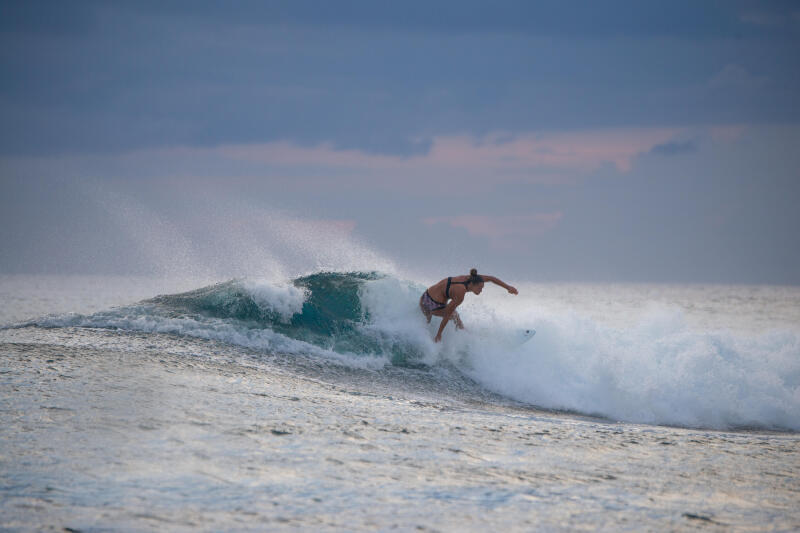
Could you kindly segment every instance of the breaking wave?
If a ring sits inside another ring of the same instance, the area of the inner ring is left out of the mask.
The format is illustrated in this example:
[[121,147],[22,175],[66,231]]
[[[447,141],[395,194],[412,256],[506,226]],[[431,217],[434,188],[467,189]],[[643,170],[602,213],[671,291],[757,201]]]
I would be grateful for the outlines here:
[[[160,296],[132,305],[89,315],[74,314],[48,317],[25,324],[46,327],[89,327],[195,336],[271,352],[307,354],[333,359],[345,364],[379,370],[386,365],[424,367],[446,363],[493,392],[539,408],[571,411],[620,421],[721,429],[742,428],[800,429],[800,344],[797,330],[787,329],[758,334],[727,331],[693,331],[678,310],[647,314],[632,328],[615,328],[573,313],[539,308],[532,300],[528,312],[511,312],[484,299],[468,298],[461,313],[469,329],[459,333],[449,326],[442,344],[431,342],[439,319],[427,325],[416,304],[424,286],[375,272],[320,272],[280,284],[247,280],[233,280],[184,293]],[[519,332],[528,327],[539,331],[533,339],[524,343]]]

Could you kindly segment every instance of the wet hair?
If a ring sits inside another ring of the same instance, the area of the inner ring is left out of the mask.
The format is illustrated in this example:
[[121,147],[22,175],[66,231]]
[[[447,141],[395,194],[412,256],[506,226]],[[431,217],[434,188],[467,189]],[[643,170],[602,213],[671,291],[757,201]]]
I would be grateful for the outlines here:
[[480,283],[484,283],[484,280],[482,276],[478,275],[477,270],[476,268],[472,268],[470,271],[469,279],[467,280],[467,284]]

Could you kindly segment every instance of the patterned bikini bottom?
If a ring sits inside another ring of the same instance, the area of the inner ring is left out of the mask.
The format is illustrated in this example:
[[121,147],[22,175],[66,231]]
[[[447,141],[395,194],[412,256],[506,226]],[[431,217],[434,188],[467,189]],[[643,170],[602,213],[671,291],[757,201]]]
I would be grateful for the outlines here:
[[432,298],[426,290],[422,296],[420,301],[420,305],[426,313],[431,313],[438,310],[446,308],[446,304],[438,302]]

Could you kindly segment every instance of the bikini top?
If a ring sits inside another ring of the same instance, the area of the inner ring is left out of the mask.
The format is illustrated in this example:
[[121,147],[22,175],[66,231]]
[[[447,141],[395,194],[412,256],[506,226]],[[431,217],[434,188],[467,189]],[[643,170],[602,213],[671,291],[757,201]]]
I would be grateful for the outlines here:
[[445,293],[446,299],[450,298],[449,292],[451,284],[463,284],[466,288],[470,282],[469,280],[460,282],[456,281],[452,281],[452,277],[448,277],[447,280],[446,290]]

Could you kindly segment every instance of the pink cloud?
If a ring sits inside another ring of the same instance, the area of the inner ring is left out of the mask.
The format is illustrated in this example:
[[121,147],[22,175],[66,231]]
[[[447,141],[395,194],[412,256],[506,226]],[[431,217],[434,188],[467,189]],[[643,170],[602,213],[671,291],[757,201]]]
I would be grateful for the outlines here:
[[495,248],[511,248],[517,246],[520,239],[531,238],[545,233],[554,229],[563,217],[562,211],[550,213],[541,213],[517,215],[501,215],[497,216],[479,215],[464,215],[445,217],[426,217],[422,222],[428,225],[443,224],[466,230],[468,234],[474,237],[486,237]]
[[675,129],[638,129],[634,130],[599,130],[588,132],[574,132],[539,135],[529,134],[504,141],[498,133],[479,140],[468,137],[436,138],[428,157],[432,164],[444,167],[492,168],[496,170],[523,171],[545,168],[590,171],[606,163],[614,164],[621,172],[630,170],[633,157],[675,136],[681,130]]
[[480,138],[469,136],[442,136],[434,138],[429,153],[405,157],[390,155],[370,154],[356,150],[338,150],[328,142],[312,147],[303,147],[285,142],[217,147],[217,153],[227,158],[284,167],[337,169],[352,172],[354,179],[360,176],[373,181],[377,172],[384,182],[400,177],[406,182],[420,176],[423,183],[428,185],[433,181],[451,184],[465,177],[509,181],[544,182],[569,181],[575,173],[586,173],[610,163],[622,172],[630,171],[633,158],[655,146],[671,139],[683,130],[673,128],[639,128],[521,135],[513,137],[497,133]]

